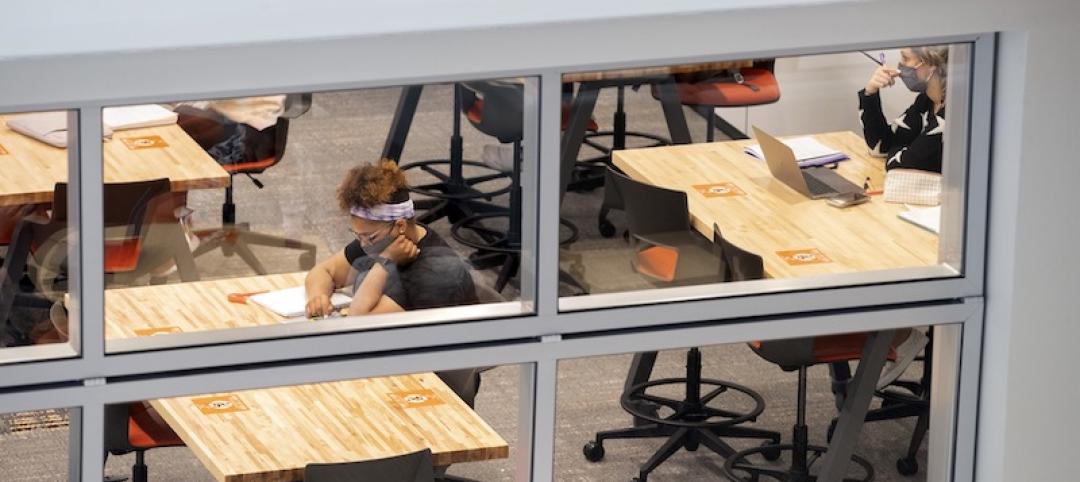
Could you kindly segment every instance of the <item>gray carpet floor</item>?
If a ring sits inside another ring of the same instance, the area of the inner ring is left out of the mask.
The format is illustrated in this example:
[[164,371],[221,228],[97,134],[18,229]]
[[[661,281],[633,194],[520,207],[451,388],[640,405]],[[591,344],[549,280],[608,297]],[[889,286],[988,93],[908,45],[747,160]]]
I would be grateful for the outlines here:
[[[259,177],[267,185],[262,191],[242,177],[236,179],[237,218],[251,223],[254,229],[315,242],[321,257],[344,246],[350,239],[345,216],[335,207],[334,190],[347,167],[378,158],[396,106],[398,88],[318,94],[310,111],[291,125],[288,150],[284,161]],[[662,440],[610,441],[603,462],[586,462],[580,450],[596,431],[624,427],[631,421],[618,404],[630,354],[563,361],[559,366],[554,472],[558,481],[629,481]],[[66,481],[68,432],[52,413],[0,414],[0,478],[4,481]],[[630,272],[623,240],[600,238],[596,225],[599,191],[567,194],[563,215],[581,229],[581,240],[564,249],[562,263],[567,267],[580,263],[576,273],[594,292],[646,288],[650,286]],[[704,375],[745,384],[760,392],[768,405],[757,426],[781,432],[788,441],[795,414],[796,377],[757,357],[744,344],[704,348]],[[404,152],[403,162],[446,157],[452,117],[451,91],[446,87],[426,88]],[[484,374],[483,386],[477,400],[477,410],[510,444],[513,458],[517,445],[519,368],[499,367]],[[877,481],[923,480],[923,474],[906,478],[896,474],[895,461],[906,449],[914,420],[873,423],[863,430],[856,450],[877,468]],[[211,481],[210,475],[186,447],[151,450],[147,455],[152,481]],[[704,451],[692,453],[679,452],[649,478],[656,481],[723,480],[719,472],[724,460]],[[811,443],[822,443],[828,422],[836,413],[825,367],[811,368],[808,409]],[[639,92],[626,91],[629,128],[662,134],[665,130],[659,107],[645,89]],[[454,465],[449,473],[485,481],[513,481],[513,459]],[[222,192],[202,190],[191,193],[189,203],[194,209],[197,228],[218,223]],[[214,253],[196,261],[204,278],[239,276],[252,273],[237,257],[227,258]],[[256,249],[256,253],[272,272],[296,271],[297,255],[284,249]],[[662,352],[653,376],[677,376],[684,371],[684,350]],[[481,147],[494,141],[466,124],[463,129],[466,158],[479,159]],[[613,92],[605,91],[594,114],[602,127],[609,127],[615,104]],[[133,455],[109,458],[107,474],[128,473]],[[704,121],[687,111],[694,139],[703,139]],[[516,278],[502,294],[508,299],[519,298]],[[446,220],[431,225],[449,239]],[[492,283],[495,273],[485,269],[477,277]],[[920,466],[926,467],[925,443],[919,455]],[[411,183],[424,182],[425,176],[411,175]],[[610,218],[619,227],[622,220],[617,213]],[[738,448],[749,447],[745,442],[731,441]],[[463,256],[470,252],[463,246],[456,246]]]

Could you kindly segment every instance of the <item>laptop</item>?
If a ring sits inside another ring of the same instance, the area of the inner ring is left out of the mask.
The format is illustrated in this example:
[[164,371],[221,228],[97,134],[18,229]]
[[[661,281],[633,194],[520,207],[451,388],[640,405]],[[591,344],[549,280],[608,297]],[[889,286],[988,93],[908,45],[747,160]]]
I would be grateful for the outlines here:
[[753,126],[753,130],[761,148],[772,176],[807,197],[813,199],[827,198],[847,193],[863,193],[864,189],[839,175],[833,170],[826,167],[815,167],[804,169],[800,168],[791,148],[776,138]]

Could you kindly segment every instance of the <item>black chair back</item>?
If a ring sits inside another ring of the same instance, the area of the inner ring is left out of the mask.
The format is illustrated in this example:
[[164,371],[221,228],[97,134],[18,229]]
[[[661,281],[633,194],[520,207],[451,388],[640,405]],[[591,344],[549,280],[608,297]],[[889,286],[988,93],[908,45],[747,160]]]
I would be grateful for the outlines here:
[[690,230],[690,225],[686,192],[672,190],[640,182],[609,168],[607,174],[606,185],[611,187],[605,189],[614,189],[611,196],[620,200],[628,219],[628,227],[631,234],[640,235],[685,231]]
[[722,236],[718,224],[713,225],[713,241],[716,252],[722,263],[724,281],[740,281],[761,279],[765,277],[763,262],[761,256],[743,249],[730,242]]
[[418,452],[382,459],[357,462],[322,464],[308,464],[305,469],[304,482],[434,482],[434,470],[432,462],[432,454],[428,448]]
[[515,83],[499,81],[479,81],[462,83],[463,109],[470,109],[479,99],[483,100],[480,123],[472,122],[477,129],[486,134],[496,138],[502,143],[511,143],[521,141],[523,137],[523,114],[524,104],[523,85]]
[[[134,237],[140,234],[147,215],[170,200],[171,187],[168,178],[124,183],[109,183],[104,185],[103,195],[104,213],[104,226],[109,227],[127,226],[129,236]],[[62,223],[67,221],[67,183],[58,183],[54,186],[52,221]]]

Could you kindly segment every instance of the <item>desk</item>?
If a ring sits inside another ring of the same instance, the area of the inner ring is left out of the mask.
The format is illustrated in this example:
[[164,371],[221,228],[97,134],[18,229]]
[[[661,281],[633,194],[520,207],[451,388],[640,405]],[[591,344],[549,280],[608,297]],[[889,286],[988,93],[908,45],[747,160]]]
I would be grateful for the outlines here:
[[[431,448],[436,466],[509,457],[508,444],[433,373],[416,374],[155,400],[150,402],[219,482],[253,481],[288,482],[302,480],[305,464],[371,460]],[[227,293],[278,289],[296,286],[303,282],[304,272],[232,279],[105,290],[106,339],[146,336],[156,330],[164,332],[207,330],[280,323],[280,317],[256,305],[229,303]]]
[[[170,178],[172,191],[179,192],[195,189],[218,188],[228,187],[230,180],[227,172],[176,124],[166,126],[118,131],[113,134],[113,139],[103,143],[104,167],[104,179],[106,183],[127,182],[163,178]],[[68,154],[66,149],[53,147],[12,131],[7,127],[6,120],[12,116],[0,116],[0,145],[8,154],[0,154],[0,168],[5,173],[0,178],[0,206],[51,202],[55,183],[67,181]],[[159,136],[168,146],[159,148],[129,149],[122,140],[146,136]]]
[[[713,223],[717,223],[726,239],[763,257],[767,276],[777,278],[797,277],[935,265],[939,252],[937,236],[898,218],[897,213],[904,211],[903,205],[884,202],[883,196],[873,196],[870,202],[843,209],[833,208],[821,200],[809,200],[772,177],[766,164],[745,154],[742,149],[756,142],[747,140],[618,151],[614,156],[614,163],[632,178],[663,187],[687,192],[689,210],[694,228],[711,240]],[[880,188],[884,183],[883,160],[870,157],[863,140],[851,131],[815,135],[822,143],[845,152],[852,158],[840,163],[836,172],[859,185],[869,176],[873,185]],[[779,253],[815,248],[831,261],[826,263],[791,264]],[[726,197],[705,197],[695,186],[730,183],[746,194]]]
[[[885,203],[882,196],[873,196],[870,202],[843,209],[833,208],[821,200],[810,200],[772,177],[765,162],[748,156],[742,149],[756,141],[723,142],[619,151],[613,154],[614,164],[632,178],[667,188],[686,192],[691,221],[694,228],[711,240],[713,223],[717,224],[727,240],[762,257],[767,275],[774,278],[798,277],[932,265],[937,263],[938,241],[936,236],[898,218],[902,205]],[[863,423],[894,334],[894,329],[872,333],[866,343],[856,375],[851,381],[833,440],[823,461],[819,480],[838,480],[844,475]],[[860,185],[868,176],[875,187],[884,186],[884,162],[867,155],[866,143],[853,132],[834,132],[814,136],[824,144],[847,153],[852,159],[839,163],[837,173]],[[655,352],[637,354],[628,376],[627,385],[643,382],[651,372],[655,356]],[[813,249],[826,256],[829,262],[802,264],[785,261],[784,252]],[[698,188],[726,182],[729,192],[742,192],[736,195],[706,197]]]

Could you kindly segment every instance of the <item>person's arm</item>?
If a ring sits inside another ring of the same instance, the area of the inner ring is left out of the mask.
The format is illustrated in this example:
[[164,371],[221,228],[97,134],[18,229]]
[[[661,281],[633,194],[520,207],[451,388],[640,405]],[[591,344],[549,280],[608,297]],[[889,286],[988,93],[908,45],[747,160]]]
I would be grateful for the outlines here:
[[306,312],[308,317],[324,316],[334,311],[330,298],[334,290],[348,284],[352,268],[345,255],[345,251],[341,250],[329,258],[319,263],[310,270],[305,279],[305,288],[307,297]]
[[384,293],[388,279],[390,275],[389,271],[382,263],[375,263],[364,277],[356,291],[348,312],[350,316],[392,312],[400,312],[404,310],[400,305]]

